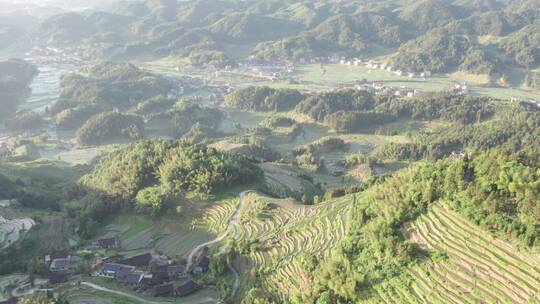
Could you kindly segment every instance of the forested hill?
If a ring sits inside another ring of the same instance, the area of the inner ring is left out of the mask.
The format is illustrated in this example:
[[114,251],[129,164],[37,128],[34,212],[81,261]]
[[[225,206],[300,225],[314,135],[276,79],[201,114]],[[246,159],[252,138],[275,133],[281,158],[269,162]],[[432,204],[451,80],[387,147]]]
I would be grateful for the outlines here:
[[38,73],[38,69],[33,65],[23,60],[15,59],[0,61],[0,106],[2,110],[0,112],[0,120],[7,118],[14,114],[17,108],[30,93],[30,89],[29,86],[34,78]]
[[[391,62],[398,68],[414,71],[448,72],[458,70],[482,74],[498,73],[505,67],[518,67],[535,68],[539,66],[538,39],[532,33],[537,32],[540,4],[535,1],[512,0],[462,1],[425,0],[412,2],[401,0],[367,1],[356,0],[338,1],[273,0],[267,1],[199,0],[191,1],[152,0],[148,1],[121,2],[110,6],[108,10],[58,15],[42,22],[37,36],[44,42],[60,45],[79,45],[95,56],[110,58],[162,57],[172,55],[189,58],[193,64],[232,65],[234,60],[251,54],[262,59],[285,59],[298,61],[321,56],[365,56],[397,52]],[[232,46],[241,47],[243,54],[230,52]]]

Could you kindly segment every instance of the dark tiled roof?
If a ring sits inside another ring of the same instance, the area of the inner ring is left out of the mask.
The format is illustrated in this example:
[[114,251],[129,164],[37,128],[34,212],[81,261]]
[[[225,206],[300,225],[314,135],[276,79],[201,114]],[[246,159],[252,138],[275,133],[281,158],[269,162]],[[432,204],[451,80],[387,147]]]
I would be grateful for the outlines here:
[[174,294],[174,287],[172,283],[167,283],[169,284],[165,284],[154,287],[154,288],[152,291],[153,296],[173,296]]
[[58,268],[66,268],[70,266],[70,260],[67,258],[55,258],[57,259],[53,259],[51,263],[51,267]]
[[103,239],[99,239],[97,242],[100,247],[105,248],[115,247],[116,245],[116,239],[114,238],[105,238]]
[[135,267],[118,263],[106,263],[103,265],[102,272],[111,272],[115,273],[122,272],[124,273],[133,271]]
[[192,280],[191,280],[180,286],[175,290],[175,294],[178,296],[186,296],[198,290],[201,287],[197,283]]
[[169,276],[168,272],[164,271],[155,271],[151,273],[153,278],[154,278],[161,283],[167,281],[169,281]]
[[168,266],[167,267],[167,271],[169,274],[170,275],[184,273],[186,270],[185,266],[181,265],[170,265]]
[[52,273],[49,279],[49,282],[52,284],[56,284],[63,283],[67,281],[67,275],[63,273]]
[[204,256],[199,259],[197,266],[202,268],[204,272],[205,271],[208,270],[209,262],[210,264],[210,258],[209,260],[208,256]]
[[124,283],[132,285],[138,285],[141,281],[142,278],[144,274],[141,272],[128,272],[130,273],[121,274],[117,274],[117,281],[121,283]]
[[57,259],[60,258],[67,258],[69,255],[70,254],[66,251],[55,251],[50,253],[49,253],[51,260]]
[[141,285],[146,286],[154,286],[159,284],[160,283],[157,279],[150,275],[151,276],[144,276],[141,280]]
[[144,254],[132,257],[118,262],[120,264],[135,266],[140,267],[144,266],[148,266],[152,260],[152,255],[149,253],[145,254]]

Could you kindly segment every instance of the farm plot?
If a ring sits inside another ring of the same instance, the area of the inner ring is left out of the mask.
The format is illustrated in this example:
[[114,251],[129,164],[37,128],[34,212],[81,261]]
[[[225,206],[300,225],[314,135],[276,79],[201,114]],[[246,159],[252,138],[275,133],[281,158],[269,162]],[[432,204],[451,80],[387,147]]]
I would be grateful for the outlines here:
[[408,228],[406,234],[423,249],[438,251],[447,255],[448,259],[436,262],[424,262],[420,266],[414,267],[401,277],[378,287],[374,298],[381,302],[390,303],[540,303],[540,258],[524,252],[520,252],[510,244],[494,238],[468,222],[455,213],[438,204],[428,214],[423,216]]
[[193,221],[192,225],[194,229],[199,228],[204,228],[208,230],[217,235],[221,235],[226,229],[230,219],[234,212],[236,207],[239,202],[239,198],[225,200],[224,202],[211,207],[206,210],[201,219],[197,219]]
[[302,206],[294,204],[287,200],[280,200],[251,194],[248,198],[251,209],[247,207],[242,212],[239,219],[238,243],[253,243],[248,253],[243,255],[242,261],[239,266],[240,271],[247,275],[253,268],[263,275],[262,278],[269,289],[286,298],[296,291],[305,292],[312,283],[309,277],[295,262],[296,258],[303,254],[314,254],[320,258],[328,255],[333,244],[343,237],[345,233],[345,222],[347,215],[348,198],[345,198],[315,206]]
[[29,275],[17,274],[12,274],[14,275],[0,276],[0,301],[5,301],[10,297],[9,294],[9,289],[10,289],[18,285],[22,282],[28,280]]
[[28,218],[20,219],[14,219],[10,220],[0,216],[0,249],[4,249],[8,247],[16,242],[20,239],[22,233],[31,229],[35,224],[34,220]]
[[225,230],[229,219],[238,203],[238,199],[235,194],[233,198],[226,198],[212,202],[195,202],[187,204],[180,215],[171,214],[157,220],[152,221],[136,215],[125,216],[118,219],[107,228],[107,235],[118,235],[121,241],[121,251],[131,253],[137,251],[157,250],[170,257],[179,258],[185,257],[194,247],[211,239]]

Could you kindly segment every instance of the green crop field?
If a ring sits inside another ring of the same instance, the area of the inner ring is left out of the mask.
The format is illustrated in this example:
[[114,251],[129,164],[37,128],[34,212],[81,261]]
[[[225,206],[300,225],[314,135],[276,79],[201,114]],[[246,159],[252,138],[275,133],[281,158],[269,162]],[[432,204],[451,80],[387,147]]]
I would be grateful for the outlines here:
[[374,303],[540,303],[540,258],[530,253],[522,252],[510,244],[497,239],[473,225],[454,212],[438,205],[411,225],[406,233],[412,241],[425,250],[439,252],[449,257],[438,261],[425,261],[420,265],[412,268],[400,277],[377,287],[376,292],[370,301]]
[[449,89],[453,84],[465,82],[469,84],[471,95],[488,96],[501,99],[508,99],[515,97],[527,100],[540,100],[540,92],[525,90],[520,88],[498,87],[490,87],[483,84],[484,80],[477,84],[474,77],[459,77],[455,75],[441,75],[425,78],[410,78],[406,76],[399,76],[386,70],[370,69],[362,65],[358,66],[337,64],[326,64],[322,69],[320,64],[309,64],[297,66],[295,72],[291,74],[289,78],[294,79],[300,83],[290,83],[288,79],[280,79],[276,81],[271,81],[265,78],[250,76],[238,73],[224,72],[217,74],[209,73],[193,68],[184,67],[184,71],[178,72],[173,70],[182,61],[172,58],[168,58],[160,60],[142,63],[143,67],[158,73],[173,75],[195,76],[205,78],[210,78],[214,81],[225,83],[235,83],[241,86],[255,85],[262,86],[269,86],[279,88],[291,88],[315,91],[326,90],[354,84],[359,81],[378,82],[388,86],[399,87],[407,87],[424,91],[443,91]]

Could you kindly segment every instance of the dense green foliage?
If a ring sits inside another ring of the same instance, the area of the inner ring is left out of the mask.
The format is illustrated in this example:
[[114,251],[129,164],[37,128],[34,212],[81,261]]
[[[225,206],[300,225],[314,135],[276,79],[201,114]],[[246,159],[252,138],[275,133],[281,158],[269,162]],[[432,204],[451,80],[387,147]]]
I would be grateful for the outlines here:
[[[540,146],[538,141],[540,121],[540,112],[535,104],[525,103],[508,103],[500,102],[496,104],[489,100],[480,98],[462,97],[455,99],[450,103],[446,103],[443,98],[435,99],[428,97],[423,102],[417,101],[410,105],[419,104],[418,111],[408,106],[397,108],[408,109],[403,115],[407,117],[411,116],[428,119],[433,118],[441,118],[455,123],[428,131],[423,131],[411,136],[412,143],[398,144],[393,143],[377,147],[373,152],[374,156],[385,159],[400,160],[438,159],[448,155],[453,151],[474,150],[482,150],[502,146],[508,147],[515,151],[523,150],[536,152],[540,151]],[[380,106],[388,110],[395,106],[394,102]],[[460,106],[454,108],[454,103]]]
[[357,131],[366,129],[373,126],[379,126],[394,121],[397,117],[389,114],[373,112],[343,111],[338,111],[326,117],[325,124],[337,132],[342,133],[353,133]]
[[378,112],[397,116],[401,118],[408,118],[418,120],[430,120],[441,119],[446,121],[457,122],[463,124],[468,124],[476,122],[481,122],[493,115],[495,106],[491,100],[487,98],[482,98],[463,95],[457,95],[446,93],[423,93],[411,99],[386,99],[377,105],[376,110]]
[[540,90],[540,73],[534,72],[536,73],[529,74],[527,77],[526,82],[527,86],[528,86],[534,89]]
[[225,102],[227,106],[249,111],[273,111],[278,112],[291,110],[293,108],[303,99],[303,95],[296,90],[286,89],[275,89],[267,87],[250,87],[238,90],[231,94],[225,97]]
[[6,128],[13,130],[26,130],[38,128],[44,125],[46,123],[43,119],[38,113],[30,111],[21,111],[16,113],[15,117],[11,118],[6,121]]
[[147,115],[155,113],[163,112],[168,109],[172,107],[177,101],[174,99],[167,98],[163,95],[159,95],[151,98],[145,101],[138,104],[134,110],[135,113],[139,115]]
[[143,71],[131,64],[120,64],[105,62],[68,75],[63,78],[61,84],[61,93],[59,99],[51,108],[51,112],[57,115],[56,120],[60,127],[65,128],[78,127],[94,114],[105,111],[111,111],[115,109],[126,111],[139,104],[157,96],[167,95],[173,87],[169,81],[162,77]]
[[104,112],[108,108],[97,104],[83,104],[75,107],[66,109],[62,111],[55,115],[55,121],[58,128],[66,130],[76,129],[82,126],[88,119],[97,114]]
[[368,92],[349,89],[321,93],[309,97],[303,100],[295,109],[297,112],[305,114],[318,121],[323,121],[326,117],[339,111],[363,111],[372,109],[375,105],[375,98]]
[[95,145],[104,143],[109,141],[121,139],[135,140],[140,139],[144,136],[144,127],[142,119],[133,115],[110,112],[105,112],[96,115],[89,119],[77,132],[77,142],[83,145]]
[[177,197],[191,192],[203,194],[210,194],[223,187],[238,184],[256,182],[259,177],[259,170],[244,157],[221,152],[203,145],[193,144],[186,142],[162,141],[151,142],[144,141],[135,143],[103,159],[93,172],[81,179],[82,184],[88,188],[98,190],[111,197],[129,203],[139,195],[140,190],[147,189],[140,195],[141,201],[148,200],[148,197],[156,197],[158,192],[157,188],[153,189],[146,188],[161,185],[161,195]]
[[402,70],[420,72],[426,71],[435,72],[444,72],[458,70],[469,71],[478,74],[490,74],[495,71],[495,67],[498,65],[497,59],[493,57],[472,40],[472,38],[460,35],[447,30],[436,29],[427,33],[420,37],[401,46],[397,54],[393,59],[391,63],[394,67]]
[[258,170],[245,159],[239,156],[222,153],[217,150],[203,146],[184,144],[173,149],[164,163],[159,169],[159,174],[161,182],[166,189],[171,192],[177,194],[188,192],[194,192],[198,193],[209,194],[224,186],[228,186],[256,181]]
[[537,22],[527,26],[507,37],[500,47],[509,55],[514,57],[515,61],[522,66],[530,68],[537,68],[540,64],[540,23]]
[[[195,138],[198,133],[198,129],[203,131],[206,130],[209,135],[215,133],[223,118],[224,114],[219,109],[204,107],[197,104],[186,102],[178,102],[171,111],[167,112],[164,116],[168,117],[173,122],[174,132],[178,137],[187,135],[188,137]],[[185,134],[191,131],[192,134]]]
[[29,95],[30,91],[29,86],[38,72],[37,68],[33,65],[22,60],[15,59],[0,61],[0,106],[2,110],[0,112],[0,120],[10,116],[14,113],[21,102]]
[[509,152],[508,150],[493,150],[476,156],[472,161],[467,157],[456,160],[447,160],[406,170],[379,183],[353,198],[348,234],[331,256],[320,264],[315,272],[317,283],[314,289],[317,295],[329,290],[333,300],[352,301],[369,298],[370,287],[380,282],[399,275],[403,268],[417,260],[419,253],[409,242],[404,240],[400,229],[404,223],[412,220],[420,214],[427,211],[429,205],[435,203],[446,203],[475,222],[505,238],[518,241],[525,246],[532,246],[536,247],[540,245],[540,234],[536,228],[540,219],[540,206],[535,198],[540,190],[537,176],[539,165],[537,156]]

